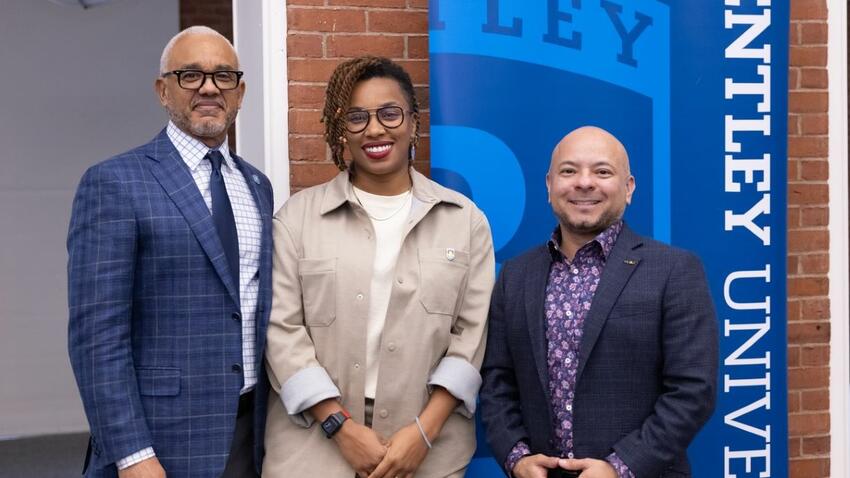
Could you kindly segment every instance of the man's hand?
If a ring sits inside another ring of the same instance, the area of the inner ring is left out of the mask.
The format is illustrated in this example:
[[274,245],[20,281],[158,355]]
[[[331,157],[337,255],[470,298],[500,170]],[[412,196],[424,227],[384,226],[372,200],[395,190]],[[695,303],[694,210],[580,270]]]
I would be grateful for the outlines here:
[[517,462],[512,471],[512,475],[516,478],[547,478],[548,470],[559,467],[559,458],[547,456],[542,454],[537,454],[523,457]]
[[118,471],[118,478],[166,478],[166,472],[156,457],[151,457],[126,468]]
[[387,453],[384,458],[369,478],[392,478],[397,477],[401,478],[412,477],[426,456],[429,450],[422,437],[417,425],[413,423],[401,428],[391,437]]
[[360,478],[366,478],[378,465],[384,457],[387,451],[387,447],[384,440],[371,429],[348,418],[343,424],[339,431],[333,437],[346,461],[350,464]]
[[562,468],[569,470],[580,471],[579,478],[618,478],[617,472],[609,462],[602,460],[586,458],[587,459],[560,459],[558,465]]

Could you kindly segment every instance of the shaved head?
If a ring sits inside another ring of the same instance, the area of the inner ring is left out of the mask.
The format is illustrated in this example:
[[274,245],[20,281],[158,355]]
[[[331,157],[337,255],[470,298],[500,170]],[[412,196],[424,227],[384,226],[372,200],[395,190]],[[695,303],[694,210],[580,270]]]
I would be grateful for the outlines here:
[[630,176],[630,167],[628,155],[624,146],[617,138],[607,131],[601,128],[594,126],[582,126],[572,131],[562,138],[553,151],[550,164],[550,173],[558,158],[567,154],[576,149],[595,151],[607,150],[612,158],[620,162],[624,172]]

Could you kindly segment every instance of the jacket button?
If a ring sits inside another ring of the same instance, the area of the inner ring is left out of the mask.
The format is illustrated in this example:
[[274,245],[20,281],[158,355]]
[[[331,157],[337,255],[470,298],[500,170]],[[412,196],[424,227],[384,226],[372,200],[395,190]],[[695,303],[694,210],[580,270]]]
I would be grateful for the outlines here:
[[241,320],[241,316],[239,313],[235,312],[231,316],[234,321],[238,322]]
[[397,348],[395,343],[391,342],[390,342],[388,346],[388,350],[391,352],[397,351],[396,350]]
[[383,409],[379,411],[379,416],[384,419],[388,417],[389,414],[387,410],[385,409]]
[[242,366],[239,364],[233,364],[231,368],[232,371],[236,373],[240,373],[242,370]]
[[363,300],[364,296],[362,293],[358,293],[356,296],[356,299],[359,300]]
[[403,284],[404,283],[404,279],[402,277],[398,277],[397,280],[397,281],[399,284]]

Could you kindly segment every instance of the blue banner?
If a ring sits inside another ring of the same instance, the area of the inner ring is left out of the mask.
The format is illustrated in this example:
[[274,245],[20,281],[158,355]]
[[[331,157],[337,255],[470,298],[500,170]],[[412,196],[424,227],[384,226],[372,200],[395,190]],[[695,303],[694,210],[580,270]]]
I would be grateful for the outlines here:
[[[432,178],[470,196],[487,214],[493,230],[497,264],[545,241],[556,222],[546,201],[545,176],[553,146],[569,131],[583,125],[598,125],[618,137],[627,148],[638,187],[625,219],[638,232],[696,252],[705,263],[717,309],[721,348],[717,411],[688,450],[695,477],[787,477],[786,292],[786,178],[788,3],[765,0],[430,0],[431,131]],[[467,477],[500,477],[500,468],[491,457],[479,425],[479,447]]]

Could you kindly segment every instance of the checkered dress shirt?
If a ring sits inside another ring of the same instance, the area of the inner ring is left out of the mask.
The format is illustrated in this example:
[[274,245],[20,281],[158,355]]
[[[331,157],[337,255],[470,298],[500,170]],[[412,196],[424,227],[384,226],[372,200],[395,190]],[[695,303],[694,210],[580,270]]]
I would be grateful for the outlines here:
[[[237,230],[239,246],[239,279],[242,322],[243,387],[242,394],[253,389],[257,381],[256,358],[256,324],[255,317],[259,286],[259,265],[262,225],[259,212],[245,178],[230,155],[226,139],[217,149],[225,159],[221,171],[232,207]],[[167,135],[190,170],[196,184],[208,208],[212,211],[212,200],[209,186],[212,164],[203,158],[211,149],[197,139],[185,133],[170,121],[167,127]],[[123,469],[155,455],[154,449],[149,447],[115,462],[118,469]]]

